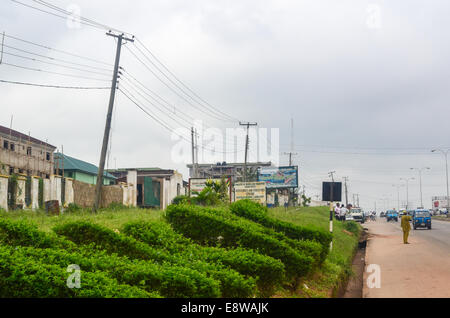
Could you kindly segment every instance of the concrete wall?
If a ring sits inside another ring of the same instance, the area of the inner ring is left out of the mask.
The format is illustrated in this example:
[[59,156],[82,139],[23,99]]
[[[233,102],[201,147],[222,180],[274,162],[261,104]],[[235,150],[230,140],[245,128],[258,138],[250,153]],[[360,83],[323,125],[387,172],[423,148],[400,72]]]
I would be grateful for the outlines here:
[[61,184],[62,178],[61,176],[53,175],[51,176],[50,177],[50,200],[56,200],[59,202],[59,206],[61,206],[61,196],[62,186]]
[[8,176],[2,175],[0,175],[0,208],[5,210],[8,211]]
[[[93,206],[95,199],[95,185],[85,183],[75,180],[73,180],[74,203],[82,207],[88,208]],[[100,207],[106,207],[113,203],[118,203],[123,204],[123,188],[119,185],[114,185],[110,186],[102,186],[102,198],[101,202]]]
[[127,172],[127,183],[133,187],[133,190],[134,194],[132,197],[132,206],[137,206],[137,172],[136,170],[132,170]]
[[26,178],[27,177],[19,176],[18,176],[17,181],[17,187],[16,204],[24,206],[22,207],[26,209],[25,198]]
[[44,191],[43,198],[43,202],[50,201],[51,195],[51,184],[50,179],[43,179],[43,193]]
[[73,179],[69,178],[65,178],[65,201],[64,205],[67,206],[72,203],[74,203],[74,194],[73,183]]

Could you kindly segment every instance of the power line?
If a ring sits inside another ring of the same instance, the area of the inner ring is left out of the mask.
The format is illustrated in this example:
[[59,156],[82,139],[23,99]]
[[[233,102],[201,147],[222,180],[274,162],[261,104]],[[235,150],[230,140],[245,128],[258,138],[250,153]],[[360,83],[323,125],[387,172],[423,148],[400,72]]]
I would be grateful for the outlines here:
[[75,67],[73,67],[57,63],[49,62],[34,58],[24,56],[12,53],[7,52],[3,52],[3,54],[16,57],[23,59],[30,60],[36,62],[42,63],[55,66],[78,71],[93,74],[108,76],[111,76],[111,74],[108,74],[100,72],[87,70]]
[[49,88],[68,89],[91,90],[93,90],[109,89],[111,87],[92,87],[72,86],[62,86],[58,85],[40,84],[23,82],[15,81],[4,80],[0,79],[0,82],[4,83],[29,86],[44,87]]
[[[5,33],[5,37],[18,41],[42,48],[59,53],[78,58],[105,65],[110,66],[114,66],[111,64],[106,62],[91,58],[65,51],[57,49],[44,45],[33,42],[17,37],[9,35]],[[111,71],[113,71],[109,69],[94,67],[94,66],[89,66],[89,67],[98,69],[102,70]],[[57,60],[54,58],[49,57],[45,56],[42,56],[47,58]],[[78,64],[77,65],[83,66],[87,66],[89,65],[82,64]],[[65,62],[68,63],[74,64],[76,63],[69,62]],[[29,53],[32,54],[34,53]],[[62,61],[64,60],[59,60]]]
[[39,72],[41,72],[63,76],[78,78],[92,80],[106,82],[110,82],[110,80],[108,80],[96,78],[81,76],[72,74],[62,73],[50,71],[39,69],[27,67],[19,65],[2,62],[2,65],[4,65],[22,69]]

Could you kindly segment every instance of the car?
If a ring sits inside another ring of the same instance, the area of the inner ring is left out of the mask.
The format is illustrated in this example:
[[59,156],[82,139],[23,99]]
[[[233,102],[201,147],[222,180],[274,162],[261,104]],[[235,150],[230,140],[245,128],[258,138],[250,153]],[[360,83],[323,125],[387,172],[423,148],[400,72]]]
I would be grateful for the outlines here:
[[429,229],[433,228],[432,227],[431,220],[431,215],[429,211],[430,210],[423,209],[419,209],[414,211],[412,222],[413,222],[413,227],[415,231],[418,227],[425,227]]
[[365,216],[364,211],[360,208],[351,208],[349,213],[353,219],[353,221],[360,222],[360,223],[364,223],[365,221]]
[[395,210],[388,210],[386,213],[386,218],[387,222],[391,221],[392,220],[398,222],[399,216],[398,217],[398,212]]
[[380,217],[385,217],[385,212],[381,212],[380,215]]

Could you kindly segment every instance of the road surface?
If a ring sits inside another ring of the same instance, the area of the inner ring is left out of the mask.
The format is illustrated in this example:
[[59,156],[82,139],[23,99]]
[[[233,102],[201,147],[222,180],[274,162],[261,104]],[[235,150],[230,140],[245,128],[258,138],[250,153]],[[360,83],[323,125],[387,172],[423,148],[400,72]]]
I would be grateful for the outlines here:
[[387,222],[385,218],[378,218],[377,221],[366,222],[363,226],[369,230],[369,238],[367,246],[365,263],[367,268],[370,264],[376,264],[380,266],[380,288],[368,288],[367,279],[375,277],[370,273],[364,272],[363,298],[382,298],[439,297],[450,298],[450,222],[432,220],[432,230],[423,229],[411,230],[409,238],[410,244],[403,244],[402,232],[400,222]]

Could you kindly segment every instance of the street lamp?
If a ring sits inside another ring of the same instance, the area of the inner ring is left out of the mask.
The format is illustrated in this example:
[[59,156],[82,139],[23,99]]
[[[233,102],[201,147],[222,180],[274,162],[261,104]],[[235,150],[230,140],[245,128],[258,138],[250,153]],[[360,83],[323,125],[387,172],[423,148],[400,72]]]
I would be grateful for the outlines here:
[[406,187],[407,197],[406,206],[406,210],[408,210],[409,204],[409,180],[413,180],[416,178],[411,177],[409,178],[400,178],[400,180],[406,181]]
[[397,188],[397,199],[398,207],[398,211],[400,211],[400,187],[402,187],[405,185],[392,185],[392,186]]
[[[447,212],[449,211],[450,204],[449,191],[449,185],[448,168],[448,156],[447,156],[450,149],[448,149],[445,151],[441,149],[434,149],[430,151],[433,152],[440,152],[444,154],[446,163],[446,174],[447,192]],[[447,213],[447,217],[448,217],[448,213]]]
[[421,206],[422,210],[424,208],[422,198],[422,171],[425,170],[429,170],[432,168],[428,167],[425,167],[421,168],[409,168],[412,170],[418,170],[419,172],[420,188],[420,198]]

